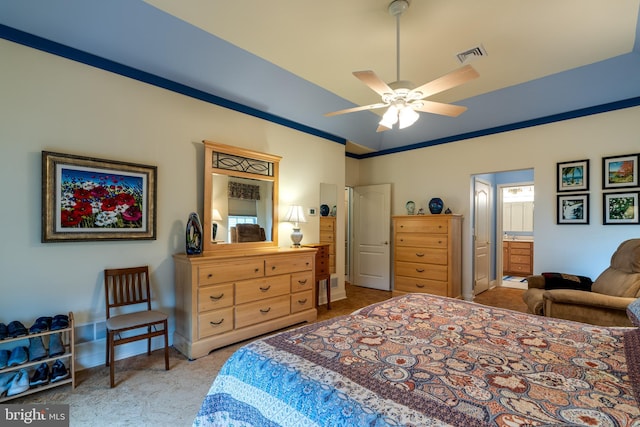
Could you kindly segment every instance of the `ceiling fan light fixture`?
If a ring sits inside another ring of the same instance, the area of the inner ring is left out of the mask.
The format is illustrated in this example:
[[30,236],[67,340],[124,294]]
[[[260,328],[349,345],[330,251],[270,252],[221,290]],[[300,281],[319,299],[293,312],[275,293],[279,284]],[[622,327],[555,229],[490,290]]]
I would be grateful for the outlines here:
[[412,108],[407,105],[398,112],[399,128],[402,129],[406,128],[414,124],[420,117],[418,113]]
[[390,129],[398,122],[398,109],[395,105],[391,105],[384,114],[379,124],[379,125],[384,127]]

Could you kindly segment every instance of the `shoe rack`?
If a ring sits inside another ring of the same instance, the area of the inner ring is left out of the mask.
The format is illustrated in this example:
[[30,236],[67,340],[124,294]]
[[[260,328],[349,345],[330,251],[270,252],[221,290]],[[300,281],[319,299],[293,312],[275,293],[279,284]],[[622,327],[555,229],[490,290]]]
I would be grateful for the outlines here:
[[[22,345],[29,348],[29,338],[41,336],[45,345],[47,352],[49,351],[49,336],[60,333],[65,350],[63,354],[52,357],[48,357],[35,361],[28,361],[19,365],[0,369],[0,374],[26,369],[30,379],[38,366],[45,362],[51,367],[54,362],[59,359],[65,364],[69,373],[68,378],[51,383],[36,386],[25,391],[12,396],[5,396],[0,397],[0,403],[56,387],[71,384],[72,389],[75,388],[75,355],[74,345],[75,341],[74,332],[74,321],[73,312],[68,313],[69,324],[67,328],[37,333],[30,333],[27,335],[14,338],[7,338],[0,341],[0,348],[4,348],[10,350],[15,347]],[[26,326],[27,330],[30,326]]]

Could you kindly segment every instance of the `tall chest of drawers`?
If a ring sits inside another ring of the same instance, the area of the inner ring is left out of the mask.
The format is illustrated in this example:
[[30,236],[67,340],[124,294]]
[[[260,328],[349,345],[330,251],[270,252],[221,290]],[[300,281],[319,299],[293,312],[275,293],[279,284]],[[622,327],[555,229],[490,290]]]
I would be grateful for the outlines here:
[[411,292],[420,292],[457,298],[461,298],[462,265],[461,261],[462,215],[423,215],[393,216],[394,246],[394,282],[393,295],[396,296]]
[[329,245],[328,249],[329,251],[329,273],[336,273],[336,216],[320,216],[320,243],[325,243]]
[[175,255],[176,325],[173,342],[175,347],[191,360],[207,355],[211,350],[298,323],[316,320],[314,271],[315,265],[315,249],[301,248],[251,252],[220,254],[190,257],[183,254]]

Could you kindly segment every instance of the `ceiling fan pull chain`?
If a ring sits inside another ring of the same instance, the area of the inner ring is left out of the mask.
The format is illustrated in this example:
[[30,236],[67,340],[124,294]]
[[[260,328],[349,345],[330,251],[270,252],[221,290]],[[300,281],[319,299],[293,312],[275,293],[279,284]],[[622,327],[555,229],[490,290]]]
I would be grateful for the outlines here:
[[400,81],[400,18],[401,14],[397,14],[399,15],[396,15],[396,65],[397,63],[396,72],[396,81]]

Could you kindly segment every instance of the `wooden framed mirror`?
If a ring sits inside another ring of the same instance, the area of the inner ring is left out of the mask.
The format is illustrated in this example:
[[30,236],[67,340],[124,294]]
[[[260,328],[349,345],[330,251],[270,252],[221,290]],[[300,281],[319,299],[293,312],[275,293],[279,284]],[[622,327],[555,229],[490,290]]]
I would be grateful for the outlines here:
[[236,249],[264,248],[277,247],[278,217],[277,213],[278,203],[278,177],[280,156],[249,150],[204,140],[205,147],[204,182],[203,248],[205,252]]

